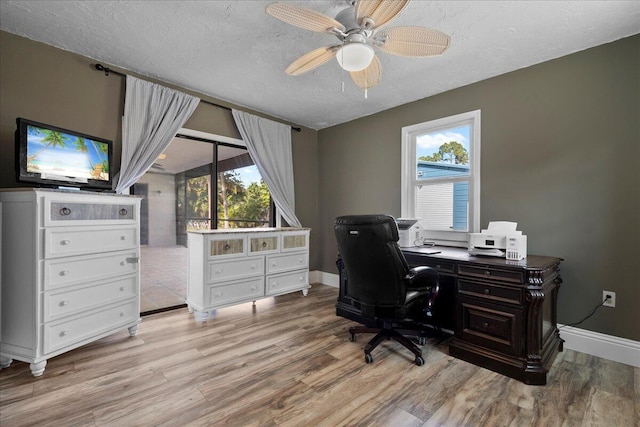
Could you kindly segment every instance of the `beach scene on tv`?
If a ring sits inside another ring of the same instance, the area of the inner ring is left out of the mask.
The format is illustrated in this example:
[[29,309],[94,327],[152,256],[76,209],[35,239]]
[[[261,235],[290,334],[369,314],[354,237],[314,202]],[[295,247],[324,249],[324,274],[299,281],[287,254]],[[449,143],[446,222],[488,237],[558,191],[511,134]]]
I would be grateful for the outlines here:
[[91,139],[39,127],[27,125],[27,172],[43,174],[49,176],[72,177],[78,179],[87,179],[109,181],[108,144]]

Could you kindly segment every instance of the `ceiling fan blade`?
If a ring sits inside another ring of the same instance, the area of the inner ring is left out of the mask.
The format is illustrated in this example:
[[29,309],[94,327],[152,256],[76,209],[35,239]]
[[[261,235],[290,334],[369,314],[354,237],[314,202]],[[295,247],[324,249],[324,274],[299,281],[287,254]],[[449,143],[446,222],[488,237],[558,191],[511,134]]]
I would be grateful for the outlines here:
[[386,52],[400,56],[418,57],[440,55],[450,46],[450,36],[436,30],[422,27],[396,27],[379,31],[374,38],[375,46]]
[[289,24],[312,31],[319,32],[326,32],[331,33],[333,28],[337,28],[341,31],[346,31],[345,27],[339,22],[321,13],[305,8],[296,6],[286,3],[281,2],[269,4],[266,8],[266,12],[272,16]]
[[334,57],[335,57],[336,53],[340,46],[328,46],[326,47],[318,48],[304,55],[293,62],[286,68],[285,73],[295,76],[305,73],[314,69],[325,63]]
[[381,27],[399,15],[409,3],[409,0],[358,0],[356,4],[356,19],[358,23],[362,25],[362,19],[367,18],[373,21],[373,25],[367,27],[368,29],[372,29]]
[[349,72],[354,82],[361,88],[366,90],[379,84],[381,77],[381,65],[377,57],[378,56],[374,56],[372,61],[370,65],[363,70],[354,72]]

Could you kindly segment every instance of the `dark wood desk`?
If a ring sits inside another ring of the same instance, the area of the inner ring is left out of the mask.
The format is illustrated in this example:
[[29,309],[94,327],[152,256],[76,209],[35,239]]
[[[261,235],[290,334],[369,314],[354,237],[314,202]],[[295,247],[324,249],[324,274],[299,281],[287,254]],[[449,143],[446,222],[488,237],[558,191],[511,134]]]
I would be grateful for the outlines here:
[[[450,355],[522,381],[527,384],[545,385],[549,368],[558,352],[562,351],[563,343],[557,328],[557,294],[562,281],[559,271],[560,258],[532,255],[521,261],[510,261],[503,258],[470,256],[465,248],[436,247],[430,248],[417,247],[402,249],[410,266],[426,265],[435,268],[440,276],[440,292],[433,309],[435,324],[439,327],[454,332],[448,348]],[[337,263],[340,274],[340,289],[336,310],[337,315],[363,323],[367,323],[360,315],[359,305],[348,296],[348,280],[342,266],[342,262],[339,258]]]

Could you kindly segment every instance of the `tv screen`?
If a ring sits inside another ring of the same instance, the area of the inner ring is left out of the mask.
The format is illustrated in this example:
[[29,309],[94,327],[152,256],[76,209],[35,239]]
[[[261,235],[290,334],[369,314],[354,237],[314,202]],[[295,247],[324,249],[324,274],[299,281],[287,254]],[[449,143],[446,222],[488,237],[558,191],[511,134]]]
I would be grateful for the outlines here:
[[17,181],[32,182],[46,186],[69,186],[90,189],[97,189],[110,190],[112,186],[112,175],[111,171],[112,155],[112,141],[21,118],[18,118],[16,135]]

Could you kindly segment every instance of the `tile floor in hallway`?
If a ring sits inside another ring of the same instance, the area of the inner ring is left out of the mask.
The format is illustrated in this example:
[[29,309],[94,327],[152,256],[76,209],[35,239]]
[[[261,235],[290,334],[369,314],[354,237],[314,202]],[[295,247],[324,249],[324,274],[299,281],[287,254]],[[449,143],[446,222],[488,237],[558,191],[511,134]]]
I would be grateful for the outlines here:
[[164,247],[146,246],[141,246],[141,312],[177,305],[184,304],[187,291],[187,259],[188,249],[183,246]]

